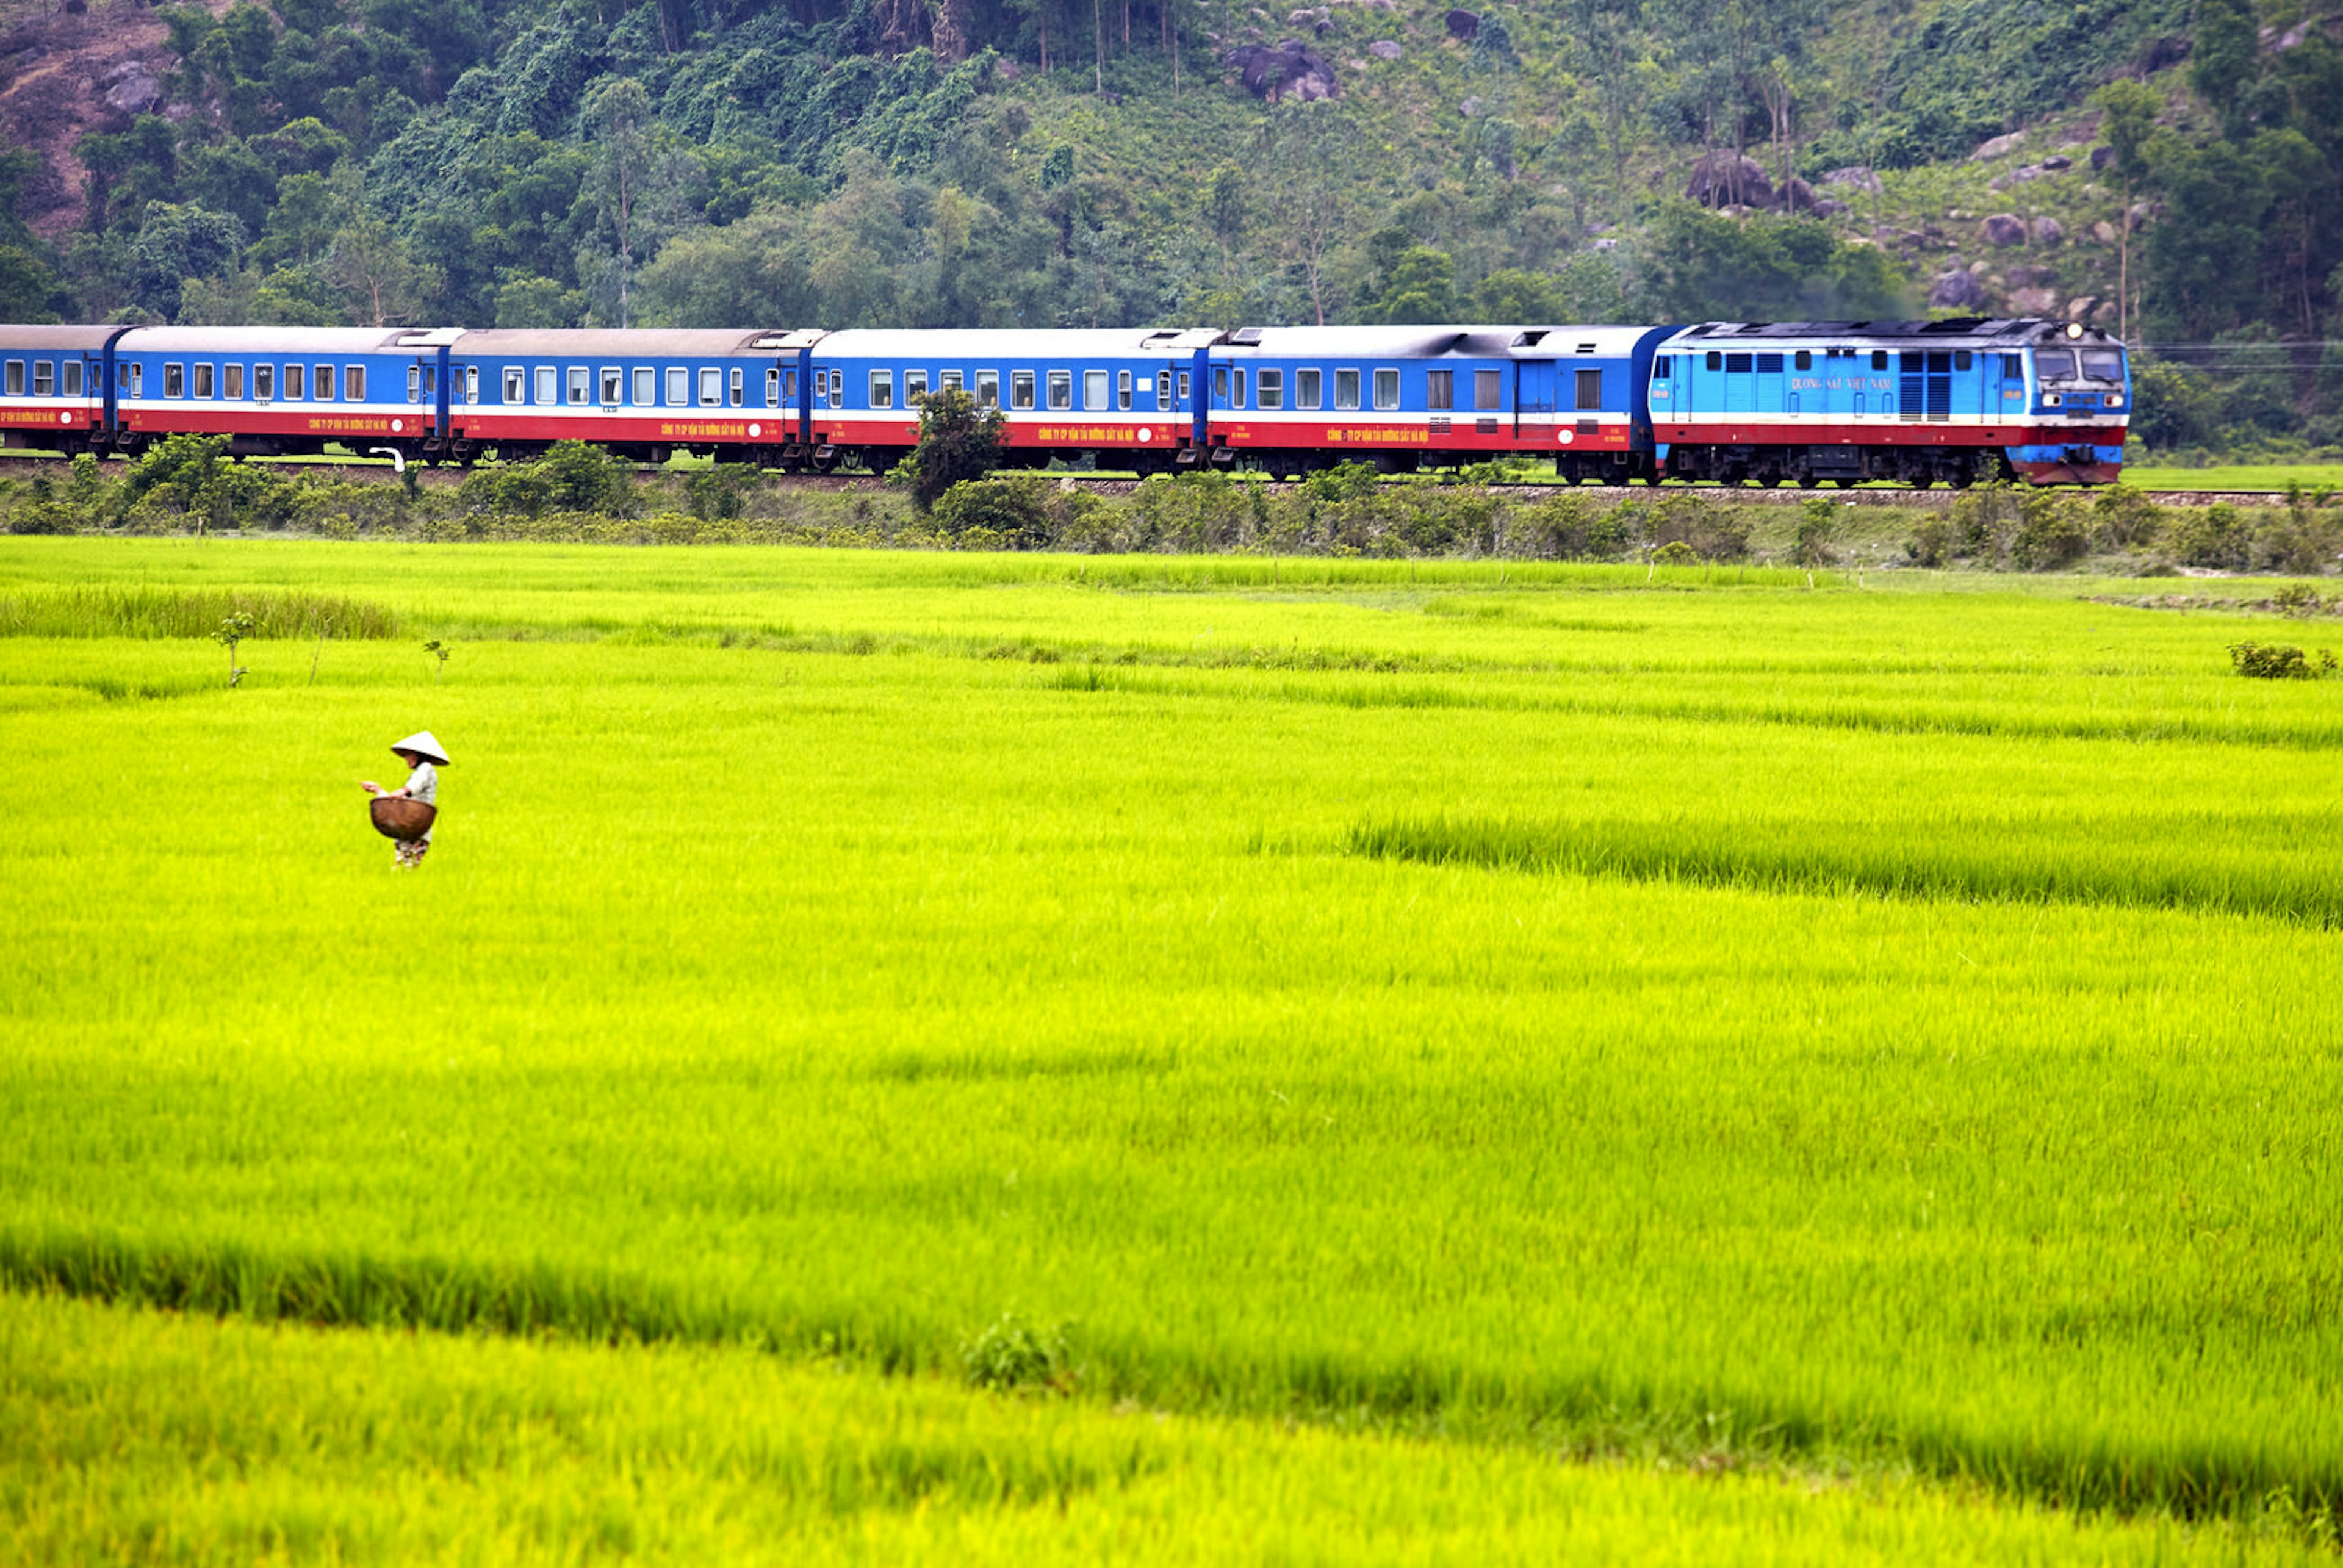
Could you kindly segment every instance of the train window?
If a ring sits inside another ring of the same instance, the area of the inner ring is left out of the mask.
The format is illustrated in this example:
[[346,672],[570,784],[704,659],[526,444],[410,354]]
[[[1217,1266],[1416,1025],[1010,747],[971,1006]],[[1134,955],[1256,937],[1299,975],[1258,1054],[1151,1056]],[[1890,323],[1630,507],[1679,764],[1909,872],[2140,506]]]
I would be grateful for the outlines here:
[[1453,407],[1453,370],[1431,370],[1427,374],[1427,407],[1433,410],[1448,410]]
[[1336,411],[1353,411],[1361,407],[1361,374],[1356,368],[1338,368],[1334,373],[1334,407]]
[[427,402],[433,400],[437,390],[437,367],[427,367],[424,371],[423,387],[424,396]]
[[1213,369],[1213,383],[1212,397],[1216,404],[1224,404],[1227,400],[1229,387],[1227,367],[1216,366]]
[[1999,356],[2002,380],[2010,383],[2021,383],[2024,378],[2023,361],[2021,356],[2015,354],[2004,354]]
[[812,373],[810,384],[810,392],[814,406],[820,407],[828,407],[827,377],[823,368],[816,367]]
[[1133,376],[1130,370],[1122,370],[1118,373],[1117,390],[1117,406],[1120,410],[1129,411],[1132,408],[1133,397]]
[[1704,367],[1710,371],[1720,371],[1723,367],[1723,354],[1718,351],[1708,351],[1705,356]]
[[176,363],[165,365],[164,395],[166,398],[177,398],[185,396],[185,370],[183,366]]
[[1598,368],[1581,368],[1575,372],[1575,409],[1580,410],[1597,410],[1603,407],[1603,372]]
[[1725,367],[1726,374],[1752,374],[1754,364],[1754,356],[1745,353],[1726,355]]
[[1071,372],[1064,370],[1052,370],[1048,373],[1047,387],[1048,407],[1051,410],[1071,410],[1072,404],[1071,379]]
[[963,374],[960,369],[944,369],[938,372],[938,391],[963,392]]
[[[781,407],[781,371],[777,368],[768,368],[765,378],[765,406],[770,407]],[[792,371],[791,376],[793,381],[795,376]]]
[[1888,367],[1888,356],[1885,350],[1874,350],[1871,355],[1871,368],[1875,370],[1885,370]]
[[479,402],[480,373],[477,367],[466,367],[463,370],[464,398],[468,405],[476,405]]
[[[344,367],[343,380],[343,397],[345,401],[357,402],[365,402],[365,368],[361,366],[351,365]],[[431,385],[430,378],[427,374],[427,388]]]
[[1110,379],[1109,373],[1104,370],[1089,370],[1084,373],[1084,397],[1083,406],[1086,410],[1104,410],[1110,407],[1109,399]]
[[1973,368],[1973,354],[1969,351],[1956,351],[1954,357],[1955,368],[1959,371],[1967,372]]
[[1795,353],[1794,360],[1794,368],[1802,371],[1810,370],[1813,367],[1813,354],[1807,350],[1800,350]]
[[79,360],[65,360],[63,366],[63,395],[69,397],[81,396],[83,386],[83,366]]
[[655,367],[634,367],[631,372],[631,403],[638,407],[650,407],[658,405],[658,373]]
[[333,367],[329,365],[319,364],[315,367],[312,379],[314,397],[317,400],[332,400],[334,394],[334,379]]
[[689,371],[686,367],[671,367],[665,369],[665,404],[673,407],[688,406],[689,402]]
[[421,386],[421,367],[411,365],[407,367],[406,398],[408,403],[413,404],[419,401]]
[[1781,374],[1784,369],[1783,356],[1777,353],[1755,355],[1755,372],[1762,374]]
[[782,406],[786,407],[796,402],[798,398],[798,370],[790,369],[784,372],[769,372],[769,387],[771,376],[776,375],[780,376]]
[[231,399],[241,400],[244,397],[246,367],[239,362],[225,366],[223,372],[225,385],[223,396]]
[[1282,371],[1265,367],[1258,373],[1260,406],[1263,410],[1277,410],[1282,408],[1283,385]]
[[527,375],[524,368],[517,367],[505,367],[501,378],[502,404],[518,405],[527,402]]
[[699,373],[699,403],[706,407],[720,407],[722,395],[720,370],[715,367],[702,367]]
[[135,363],[127,367],[129,378],[130,396],[135,398],[144,399],[144,369],[143,363]]
[[257,364],[253,368],[253,394],[256,400],[264,403],[273,401],[275,389],[275,366],[268,364]]
[[743,367],[734,367],[729,368],[728,382],[729,405],[737,407],[744,406],[745,389],[745,373]]
[[1030,370],[1011,371],[1011,406],[1013,410],[1030,410],[1035,407],[1035,373]]
[[582,367],[570,367],[567,373],[568,402],[572,405],[584,405],[588,401],[590,376],[588,370]]
[[1400,407],[1401,394],[1401,377],[1397,368],[1379,368],[1374,371],[1373,388],[1374,407],[1378,410],[1396,410]]
[[893,406],[893,374],[891,370],[872,370],[869,374],[870,407],[873,409],[890,409]]
[[1172,374],[1169,370],[1159,372],[1154,378],[1154,394],[1157,407],[1161,410],[1169,410],[1172,407]]
[[2122,358],[2119,351],[2109,349],[2085,349],[2080,352],[2080,360],[2084,375],[2088,378],[2109,382],[2120,382],[2123,375]]
[[1236,367],[1232,371],[1233,386],[1232,407],[1237,408],[1248,407],[1247,369]]
[[534,402],[542,405],[551,405],[559,402],[558,370],[552,367],[539,366],[534,369]]
[[1295,408],[1302,410],[1319,410],[1322,405],[1322,373],[1315,368],[1303,368],[1296,370],[1295,382]]
[[1183,370],[1178,375],[1178,397],[1183,401],[1191,397],[1191,373]]
[[[1479,410],[1493,410],[1500,407],[1502,396],[1500,372],[1493,369],[1483,369],[1474,371],[1474,409]],[[1581,372],[1581,381],[1583,386],[1584,373]]]
[[10,360],[6,362],[5,368],[5,391],[7,396],[24,396],[25,387],[25,365],[24,361]]
[[[974,382],[977,406],[980,408],[997,408],[1000,401],[999,374],[996,370],[983,369],[975,372]],[[1027,402],[1025,406],[1030,406],[1031,381],[1029,374],[1026,386]]]
[[929,375],[924,369],[912,369],[905,371],[905,407],[917,407],[924,402],[929,389]]
[[297,400],[305,398],[307,395],[307,367],[297,364],[287,363],[284,367],[285,397],[289,399]]
[[1654,381],[1668,381],[1672,375],[1672,357],[1661,356],[1654,358],[1652,377]]
[[55,396],[55,368],[52,361],[35,361],[33,369],[33,395],[42,397]]
[[844,402],[842,369],[832,367],[828,376],[830,402],[833,407],[843,407]]

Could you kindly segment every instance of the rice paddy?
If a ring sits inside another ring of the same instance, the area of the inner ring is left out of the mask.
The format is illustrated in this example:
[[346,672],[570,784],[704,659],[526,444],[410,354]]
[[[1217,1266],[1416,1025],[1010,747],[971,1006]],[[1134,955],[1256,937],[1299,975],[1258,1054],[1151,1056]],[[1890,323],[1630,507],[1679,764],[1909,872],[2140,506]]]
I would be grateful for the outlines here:
[[[2282,621],[2095,603],[2085,582],[1640,568],[41,538],[0,544],[0,871],[13,926],[0,973],[0,1516],[36,1560],[294,1557],[1470,1560],[1503,1556],[2236,1560],[2327,1551],[2343,1489],[2335,950],[2338,682],[2240,680],[2224,649]],[[411,876],[365,827],[357,778],[394,779],[388,740],[427,726],[451,747],[437,845]],[[288,608],[235,690],[197,622],[227,595]]]

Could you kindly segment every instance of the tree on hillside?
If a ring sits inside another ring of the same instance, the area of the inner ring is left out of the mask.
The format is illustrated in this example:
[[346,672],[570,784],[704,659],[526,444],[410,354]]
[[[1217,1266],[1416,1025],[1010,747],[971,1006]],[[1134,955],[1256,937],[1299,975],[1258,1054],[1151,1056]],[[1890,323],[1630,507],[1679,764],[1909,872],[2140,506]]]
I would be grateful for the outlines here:
[[2101,131],[2114,152],[2114,167],[2123,191],[2123,212],[2119,230],[2118,276],[2118,336],[2128,339],[2131,317],[2130,254],[2137,186],[2147,173],[2145,148],[2163,101],[2142,83],[2121,79],[2100,89],[2091,100],[2102,112]]

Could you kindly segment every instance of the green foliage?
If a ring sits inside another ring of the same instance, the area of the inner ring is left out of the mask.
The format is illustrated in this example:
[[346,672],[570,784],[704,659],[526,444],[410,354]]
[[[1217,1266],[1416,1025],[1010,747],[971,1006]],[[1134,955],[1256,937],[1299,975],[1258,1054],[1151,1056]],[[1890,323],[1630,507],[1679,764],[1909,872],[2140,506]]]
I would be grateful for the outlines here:
[[2252,534],[2249,520],[2238,508],[2224,501],[2199,508],[2183,508],[2177,520],[2169,525],[2167,537],[2174,555],[2186,565],[2241,571],[2251,563]]
[[919,443],[900,465],[916,510],[923,514],[933,510],[939,499],[955,486],[984,477],[1000,465],[1007,416],[997,407],[980,409],[971,392],[948,387],[930,392],[920,406]]
[[1793,540],[1792,561],[1801,568],[1812,568],[1828,565],[1835,558],[1830,543],[1837,529],[1837,518],[1833,502],[1819,497],[1810,497],[1802,502]]
[[1805,217],[1730,219],[1680,202],[1664,206],[1637,243],[1646,304],[1653,320],[1851,318],[1892,317],[1906,309],[1906,286],[1877,247],[1844,245],[1826,225]]
[[1000,1392],[1071,1393],[1078,1387],[1079,1371],[1065,1323],[1044,1326],[1030,1323],[1012,1310],[963,1343],[960,1353],[963,1374],[970,1386]]
[[200,532],[211,528],[281,528],[296,505],[292,487],[275,468],[236,462],[226,458],[227,437],[183,433],[168,436],[133,463],[112,499],[117,517],[136,528],[184,518]]
[[1032,549],[1050,548],[1068,525],[1096,503],[1084,493],[1060,491],[1055,481],[1040,476],[1017,475],[959,480],[939,496],[932,508],[937,528],[962,548]]
[[2243,641],[2229,646],[2228,649],[2236,673],[2246,678],[2266,679],[2305,679],[2333,676],[2338,672],[2338,661],[2332,651],[2318,649],[2315,662],[2298,646]]
[[2085,502],[2053,489],[2028,489],[2019,494],[2019,525],[2008,546],[2011,563],[2020,570],[2056,570],[2068,567],[2087,554],[2090,544],[2090,529]]

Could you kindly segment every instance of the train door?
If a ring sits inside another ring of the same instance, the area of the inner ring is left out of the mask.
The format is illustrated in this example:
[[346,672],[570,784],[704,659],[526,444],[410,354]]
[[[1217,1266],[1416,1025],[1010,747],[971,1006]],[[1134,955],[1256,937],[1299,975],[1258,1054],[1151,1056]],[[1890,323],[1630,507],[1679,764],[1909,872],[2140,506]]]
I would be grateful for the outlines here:
[[1556,363],[1550,360],[1516,361],[1516,378],[1514,435],[1527,442],[1550,445],[1558,416],[1560,374]]

